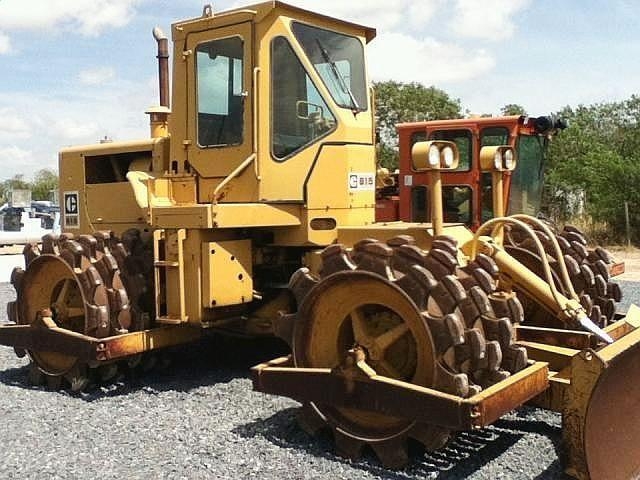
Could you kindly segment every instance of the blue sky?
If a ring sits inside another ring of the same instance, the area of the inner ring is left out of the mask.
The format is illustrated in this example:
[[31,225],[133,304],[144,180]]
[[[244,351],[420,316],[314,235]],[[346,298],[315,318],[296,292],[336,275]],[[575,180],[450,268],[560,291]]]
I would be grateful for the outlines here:
[[[560,110],[563,106],[624,99],[639,91],[640,57],[639,3],[629,0],[587,0],[579,1],[523,0],[291,0],[302,7],[376,27],[379,35],[368,48],[370,76],[375,80],[417,81],[443,89],[461,102],[465,111],[498,114],[501,106],[510,103],[522,104],[532,116]],[[157,102],[155,44],[150,31],[157,24],[169,34],[172,21],[200,15],[203,5],[202,1],[96,0],[0,0],[0,180],[20,173],[30,177],[38,168],[57,168],[57,151],[64,146],[96,142],[105,135],[117,141],[148,136],[146,108]],[[224,0],[213,3],[216,11],[240,4],[235,0]]]

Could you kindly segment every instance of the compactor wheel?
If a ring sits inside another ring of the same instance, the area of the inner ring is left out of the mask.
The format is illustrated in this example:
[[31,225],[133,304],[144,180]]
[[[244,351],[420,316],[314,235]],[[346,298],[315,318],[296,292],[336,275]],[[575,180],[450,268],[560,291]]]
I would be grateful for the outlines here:
[[[616,303],[622,299],[622,292],[619,284],[610,279],[609,269],[614,259],[608,251],[600,247],[594,249],[588,248],[585,235],[574,226],[565,226],[561,232],[555,234],[555,238],[560,246],[573,288],[591,320],[599,326],[604,327],[615,319]],[[542,261],[536,249],[534,241],[526,236],[516,227],[508,226],[505,247],[508,252],[542,278]],[[527,323],[535,325],[562,328],[562,324],[552,317],[536,303],[525,299]],[[569,296],[561,281],[559,264],[555,259],[555,251],[551,240],[544,231],[535,229],[535,233],[541,241],[549,260],[556,285],[565,295]]]
[[[120,334],[141,328],[140,320],[132,314],[125,284],[130,283],[121,273],[118,262],[110,251],[120,243],[109,233],[99,232],[95,235],[83,235],[76,237],[70,234],[64,234],[58,237],[47,235],[42,239],[42,246],[28,245],[24,248],[25,270],[18,268],[13,271],[11,281],[17,293],[17,301],[9,304],[8,309],[11,320],[19,324],[37,324],[40,328],[60,327],[79,333],[99,338]],[[71,352],[64,354],[40,350],[28,352],[31,360],[29,378],[33,383],[40,384],[46,383],[50,388],[69,387],[75,391],[82,390],[91,383],[90,377],[106,380],[117,375],[117,365],[104,365],[98,368],[95,376],[87,365],[79,361]],[[16,350],[21,357],[25,352]]]
[[[301,269],[291,278],[290,287],[300,307],[296,313],[282,319],[280,332],[291,332],[282,336],[291,344],[295,365],[301,367],[336,368],[343,364],[350,350],[357,348],[364,353],[366,364],[378,374],[464,397],[471,396],[482,389],[479,383],[490,384],[509,375],[501,369],[502,352],[498,341],[485,341],[482,328],[467,328],[458,306],[466,297],[465,290],[454,275],[444,275],[440,282],[422,263],[405,261],[400,269],[399,252],[403,251],[402,245],[413,242],[405,237],[389,241],[390,245],[373,240],[362,240],[350,251],[339,245],[331,245],[322,253],[322,266],[319,277],[311,275],[307,269]],[[323,404],[310,403],[303,407],[300,417],[301,426],[311,433],[328,426],[333,432],[338,453],[356,459],[368,445],[387,467],[401,467],[407,463],[407,439],[415,439],[430,450],[443,447],[452,432],[442,428],[382,414]]]
[[122,234],[121,239],[110,235],[105,236],[103,241],[117,262],[121,277],[129,296],[133,326],[135,330],[149,328],[154,317],[155,303],[153,296],[153,252],[152,233],[135,229],[129,229]]
[[[493,373],[490,378],[480,377],[475,380],[484,386],[504,378],[507,372],[514,373],[527,366],[527,350],[514,344],[514,334],[513,325],[523,321],[523,307],[515,293],[500,290],[497,283],[498,267],[490,257],[480,254],[470,263],[462,268],[458,261],[458,244],[454,238],[445,235],[435,237],[428,252],[424,252],[417,247],[413,238],[409,236],[396,237],[388,242],[394,249],[393,267],[404,274],[410,271],[413,265],[420,265],[428,270],[452,292],[456,292],[451,299],[456,301],[446,306],[448,310],[455,311],[462,317],[467,328],[480,331],[486,340],[498,343],[502,354],[502,368],[506,371]],[[431,307],[439,308],[432,297]]]

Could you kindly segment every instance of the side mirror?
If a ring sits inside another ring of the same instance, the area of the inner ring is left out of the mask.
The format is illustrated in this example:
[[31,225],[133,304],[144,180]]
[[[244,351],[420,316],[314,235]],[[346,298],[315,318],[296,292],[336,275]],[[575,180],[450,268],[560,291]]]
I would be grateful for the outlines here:
[[298,118],[303,120],[307,120],[324,117],[324,108],[320,105],[309,102],[302,100],[296,101],[296,114]]

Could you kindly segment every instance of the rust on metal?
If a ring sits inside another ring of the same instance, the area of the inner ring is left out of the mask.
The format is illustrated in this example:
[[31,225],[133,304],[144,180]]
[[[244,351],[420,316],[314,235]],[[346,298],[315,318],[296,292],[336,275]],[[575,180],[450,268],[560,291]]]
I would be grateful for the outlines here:
[[506,413],[517,408],[547,389],[549,372],[547,363],[541,362],[533,362],[530,366],[512,375],[505,380],[489,387],[465,401],[475,406],[479,415],[473,422],[475,427],[484,427],[494,422]]
[[622,319],[608,326],[603,329],[615,340],[617,340],[632,332],[637,328],[626,320],[627,319]]
[[525,347],[529,358],[538,361],[547,362],[551,371],[559,371],[569,366],[571,359],[580,352],[580,350],[550,345],[542,343],[530,342],[518,342],[518,344]]
[[539,394],[547,388],[548,367],[545,363],[537,362],[511,376],[506,380],[488,388],[473,397],[465,399],[409,383],[376,375],[345,375],[345,369],[295,368],[290,357],[283,357],[254,367],[252,373],[254,389],[267,393],[285,395],[300,401],[324,404],[330,401],[333,406],[380,412],[395,417],[404,418],[457,430],[464,430],[485,426]]
[[640,328],[598,351],[584,351],[574,357],[571,363],[571,381],[563,411],[563,439],[568,452],[567,461],[567,473],[579,479],[600,479],[625,480],[640,476],[640,423],[636,422],[633,415],[640,407],[640,383],[631,380],[630,376],[640,368]]
[[560,372],[550,372],[549,379],[549,388],[532,399],[529,403],[530,405],[557,412],[562,413],[566,404],[567,393],[570,386],[570,379],[566,374],[568,369]]
[[201,329],[181,326],[166,326],[143,331],[110,337],[99,340],[96,349],[96,360],[112,360],[148,351],[185,343],[190,343],[200,338],[202,333]]
[[201,331],[195,328],[179,327],[164,327],[103,338],[96,338],[58,327],[46,328],[29,325],[5,325],[0,328],[0,344],[37,352],[52,352],[72,356],[82,361],[109,361],[152,350],[194,341],[200,337]]
[[252,373],[254,389],[266,393],[282,395],[301,401],[382,413],[393,417],[410,419],[458,430],[471,428],[470,418],[471,406],[458,397],[409,383],[379,376],[353,375],[345,374],[345,369],[311,368],[293,367],[289,356],[252,367]]
[[605,478],[612,480],[638,478],[640,474],[640,425],[636,415],[640,408],[640,382],[630,381],[629,374],[640,372],[640,347],[637,343],[626,351],[611,359],[596,381],[586,414],[584,432],[584,446],[589,476],[593,479]]
[[614,263],[609,266],[609,275],[612,277],[620,275],[624,273],[625,273],[625,264],[622,260],[622,262],[618,262]]
[[92,341],[97,340],[96,338],[90,337],[62,328],[42,328],[29,325],[5,325],[0,328],[0,344],[19,348],[30,351],[42,351],[59,353],[76,357],[87,359],[92,356]]
[[519,325],[515,327],[517,341],[533,342],[581,350],[595,346],[595,340],[593,334],[582,331],[557,329],[553,328],[535,327]]

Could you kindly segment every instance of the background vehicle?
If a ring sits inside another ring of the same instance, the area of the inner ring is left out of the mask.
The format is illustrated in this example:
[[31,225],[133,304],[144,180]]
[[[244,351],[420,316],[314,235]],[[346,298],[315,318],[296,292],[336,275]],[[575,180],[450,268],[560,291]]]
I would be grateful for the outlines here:
[[482,171],[479,158],[481,148],[485,146],[508,145],[515,149],[518,162],[516,170],[505,174],[504,186],[505,196],[504,200],[505,212],[511,214],[522,213],[534,216],[540,214],[544,180],[544,162],[548,143],[557,132],[567,127],[562,120],[552,117],[507,116],[503,117],[474,117],[461,119],[403,123],[397,126],[399,138],[399,165],[397,189],[380,193],[376,213],[377,221],[428,221],[429,212],[426,203],[428,183],[428,173],[415,172],[411,163],[411,148],[416,142],[436,139],[454,141],[461,153],[461,163],[455,171],[443,173],[443,198],[446,221],[463,223],[475,230],[484,222],[494,217],[491,173]]
[[30,190],[12,190],[10,194],[10,201],[0,207],[0,246],[5,246],[17,244],[26,244],[32,242],[39,242],[42,236],[51,233],[60,233],[60,220],[59,207],[48,201],[32,201]]
[[[19,298],[7,306],[12,324],[0,327],[0,343],[13,346],[18,355],[30,354],[32,380],[80,391],[95,377],[112,378],[121,363],[134,366],[153,350],[198,339],[205,331],[251,335],[278,335],[291,345],[292,355],[254,367],[255,389],[288,395],[304,402],[302,422],[310,431],[322,427],[332,429],[339,452],[354,457],[369,445],[387,466],[399,467],[407,462],[407,440],[412,437],[431,450],[443,446],[454,431],[482,427],[530,399],[564,413],[567,426],[568,471],[581,478],[622,478],[637,471],[639,427],[628,425],[626,409],[611,408],[603,398],[638,400],[640,387],[624,381],[624,374],[639,368],[640,323],[637,311],[598,327],[570,284],[562,254],[552,260],[539,250],[545,279],[535,275],[501,247],[500,228],[517,223],[533,241],[544,226],[531,217],[492,220],[473,233],[463,225],[443,223],[440,171],[455,170],[461,157],[455,143],[441,140],[416,143],[411,157],[416,171],[429,170],[431,223],[375,224],[375,156],[372,105],[365,68],[364,48],[376,31],[273,1],[221,13],[206,6],[201,17],[174,24],[173,109],[168,111],[168,41],[158,29],[154,33],[159,46],[161,107],[150,110],[152,139],[68,148],[60,153],[63,235],[43,237],[42,246],[25,248],[26,269],[16,269],[11,277]],[[515,330],[514,325],[526,321],[516,286],[559,324],[551,333],[534,323]],[[483,166],[496,179],[514,166],[506,161],[511,147],[499,146]],[[614,473],[609,464],[612,451],[618,456]],[[562,289],[550,275],[557,270]],[[625,430],[624,437],[609,432]]]
[[[442,207],[445,221],[464,224],[475,231],[485,222],[497,216],[523,214],[537,216],[541,214],[544,179],[544,163],[549,140],[567,126],[563,120],[550,116],[535,117],[519,116],[475,117],[461,119],[404,123],[397,126],[399,137],[399,170],[392,186],[379,188],[377,192],[376,219],[380,221],[401,221],[430,222],[429,191],[430,172],[419,172],[413,167],[411,151],[416,142],[431,140],[446,140],[454,142],[461,153],[461,161],[455,170],[442,173]],[[590,311],[595,322],[601,325],[615,317],[615,303],[621,300],[620,286],[609,281],[611,276],[624,272],[624,265],[614,260],[609,253],[600,248],[587,252],[585,235],[574,227],[568,226],[560,232],[553,232],[570,267],[572,284],[584,306]],[[534,241],[523,237],[517,226],[508,226],[505,249],[539,276],[544,277],[543,264]],[[502,145],[512,147],[517,161],[515,169],[505,171],[499,176],[502,194],[497,198],[494,191],[495,174],[483,169],[481,158],[482,147],[493,147]],[[538,323],[550,326],[556,322],[533,302],[524,301],[527,318],[536,317]],[[536,230],[539,239],[551,250],[547,233]],[[554,282],[561,288],[557,275]],[[600,319],[603,313],[607,320]],[[558,264],[552,264],[558,270]]]

